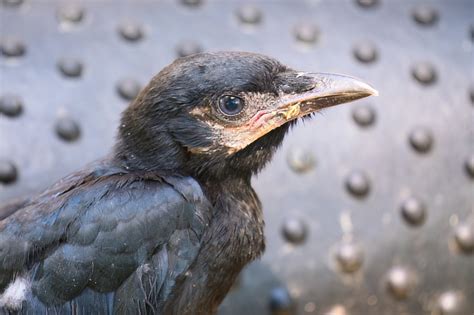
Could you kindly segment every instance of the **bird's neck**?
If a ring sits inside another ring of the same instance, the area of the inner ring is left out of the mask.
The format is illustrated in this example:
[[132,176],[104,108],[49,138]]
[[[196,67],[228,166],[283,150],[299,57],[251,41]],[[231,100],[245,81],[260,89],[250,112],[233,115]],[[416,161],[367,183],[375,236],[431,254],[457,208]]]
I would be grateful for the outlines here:
[[142,118],[132,111],[127,110],[122,119],[120,127],[118,131],[117,140],[113,150],[113,158],[116,164],[130,171],[171,171],[175,174],[179,173],[186,158],[186,152],[174,140],[166,130],[160,130],[163,126],[153,128],[149,125],[148,120]]
[[[224,225],[229,231],[229,240],[224,240],[221,244],[232,244],[232,248],[237,251],[229,254],[232,258],[244,265],[259,256],[264,249],[264,223],[262,207],[257,194],[251,186],[250,179],[231,177],[218,183],[204,185],[204,189],[213,206],[213,218],[210,231],[222,237],[221,231]],[[240,231],[238,236],[233,232]],[[243,246],[246,248],[239,248]]]
[[198,278],[188,277],[178,284],[176,291],[181,293],[176,295],[165,308],[165,312],[178,307],[200,309],[207,309],[210,313],[214,313],[245,265],[259,257],[263,252],[265,247],[264,234],[264,225],[261,206],[256,194],[250,185],[250,181],[242,178],[230,177],[223,181],[213,184],[202,184],[213,205],[213,217],[207,230],[201,241],[202,247],[196,261],[189,273],[197,276],[206,274],[206,278]]

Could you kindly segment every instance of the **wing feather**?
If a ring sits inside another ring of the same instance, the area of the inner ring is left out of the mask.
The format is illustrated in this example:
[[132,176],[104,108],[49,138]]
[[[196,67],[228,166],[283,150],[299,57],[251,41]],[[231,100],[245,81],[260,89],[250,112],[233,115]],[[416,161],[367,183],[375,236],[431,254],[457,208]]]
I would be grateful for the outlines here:
[[[63,191],[57,184],[48,192],[25,203],[0,222],[0,296],[9,283],[20,275],[28,278],[31,282],[31,304],[26,303],[25,310],[42,303],[44,307],[53,309],[63,305],[60,311],[87,308],[84,301],[113,301],[113,307],[120,312],[138,308],[146,312],[157,310],[171,291],[176,278],[185,273],[199,251],[201,238],[210,219],[211,208],[198,183],[188,177],[164,177],[122,172],[99,172],[101,177],[73,175],[63,182]],[[91,294],[110,294],[114,296],[107,298],[91,298]]]

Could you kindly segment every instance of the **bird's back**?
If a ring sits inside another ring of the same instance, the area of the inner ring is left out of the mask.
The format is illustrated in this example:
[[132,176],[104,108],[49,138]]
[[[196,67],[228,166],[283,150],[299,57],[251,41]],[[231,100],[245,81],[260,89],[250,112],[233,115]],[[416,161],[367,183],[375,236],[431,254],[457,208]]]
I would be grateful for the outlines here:
[[210,206],[198,183],[189,177],[161,176],[157,174],[130,172],[101,162],[84,171],[68,176],[41,195],[23,202],[16,207],[8,205],[10,214],[0,221],[0,314],[9,310],[19,310],[23,313],[48,313],[73,314],[146,312],[158,313],[172,291],[177,279],[184,274],[199,252],[203,233],[210,220]]

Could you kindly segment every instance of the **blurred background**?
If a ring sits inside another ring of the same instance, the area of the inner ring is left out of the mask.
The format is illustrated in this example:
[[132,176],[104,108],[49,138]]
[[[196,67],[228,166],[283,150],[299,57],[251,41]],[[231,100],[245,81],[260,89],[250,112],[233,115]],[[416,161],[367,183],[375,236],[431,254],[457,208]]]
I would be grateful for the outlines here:
[[120,113],[154,74],[177,57],[202,51],[239,50],[258,52],[272,56],[294,68],[309,71],[345,73],[364,79],[379,90],[381,96],[330,109],[293,129],[272,163],[252,181],[263,203],[266,222],[267,249],[265,255],[246,269],[220,308],[219,314],[329,314],[334,315],[365,314],[474,314],[474,0],[266,0],[262,1],[186,0],[107,0],[65,1],[43,0],[0,0],[0,203],[42,189],[68,173],[107,153],[113,144]]

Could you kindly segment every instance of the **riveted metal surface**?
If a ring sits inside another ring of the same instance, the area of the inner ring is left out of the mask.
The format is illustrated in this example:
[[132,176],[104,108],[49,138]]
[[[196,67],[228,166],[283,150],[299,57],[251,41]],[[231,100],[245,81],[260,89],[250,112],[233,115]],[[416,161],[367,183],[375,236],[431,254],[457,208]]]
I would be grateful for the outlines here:
[[261,260],[248,267],[219,310],[223,314],[474,314],[474,111],[474,18],[474,2],[469,0],[409,0],[206,1],[198,0],[134,1],[65,1],[1,0],[0,8],[0,202],[39,190],[62,176],[107,153],[113,143],[120,112],[150,78],[178,55],[187,55],[198,51],[245,50],[268,54],[295,68],[310,71],[347,73],[365,79],[379,90],[380,96],[329,110],[292,130],[272,163],[253,182],[263,202],[266,221],[267,250]]

